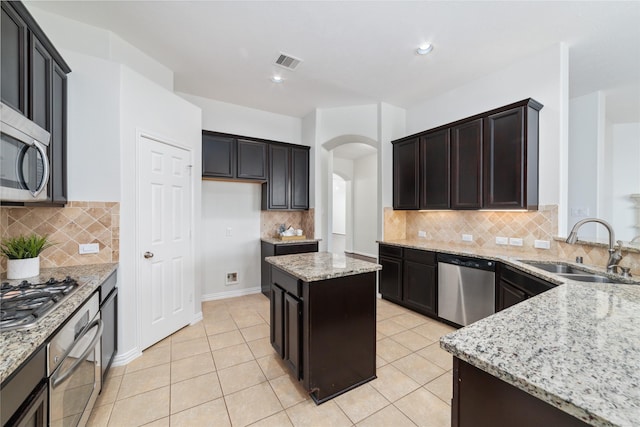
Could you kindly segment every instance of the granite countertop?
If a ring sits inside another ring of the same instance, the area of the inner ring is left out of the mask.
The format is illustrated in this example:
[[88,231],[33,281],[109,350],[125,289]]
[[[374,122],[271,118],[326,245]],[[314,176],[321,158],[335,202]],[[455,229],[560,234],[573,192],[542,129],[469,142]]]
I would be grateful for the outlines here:
[[[29,282],[44,282],[50,278],[61,279],[69,276],[79,281],[79,287],[46,315],[38,320],[36,324],[27,329],[17,329],[5,331],[0,331],[0,347],[2,354],[0,361],[0,382],[4,382],[27,358],[43,344],[46,340],[87,298],[91,296],[119,265],[115,263],[41,269],[39,277],[29,278]],[[3,278],[2,282],[19,283],[23,280],[8,280]]]
[[309,238],[297,240],[281,240],[280,238],[274,237],[270,237],[266,238],[261,238],[261,241],[272,244],[282,245],[291,244],[299,244],[312,243],[321,241],[321,239],[313,239]]
[[353,258],[326,252],[317,252],[313,253],[308,253],[278,256],[266,257],[265,260],[269,263],[306,282],[311,282],[365,273],[372,272],[382,269],[381,265]]

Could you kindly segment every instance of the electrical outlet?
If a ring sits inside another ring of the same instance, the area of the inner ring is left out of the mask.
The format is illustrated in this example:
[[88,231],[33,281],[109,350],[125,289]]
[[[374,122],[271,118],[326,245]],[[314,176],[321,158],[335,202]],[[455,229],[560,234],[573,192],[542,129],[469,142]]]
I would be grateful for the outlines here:
[[462,241],[471,242],[473,241],[473,235],[469,234],[462,234]]
[[99,253],[99,244],[97,243],[91,243],[89,244],[79,244],[79,254],[94,254]]
[[419,232],[418,230],[418,237],[425,237],[427,236],[425,231],[420,230]]
[[509,241],[510,240],[506,237],[496,237],[495,240],[496,245],[508,245]]
[[535,240],[534,243],[534,247],[540,249],[550,249],[550,241],[546,240]]
[[509,238],[509,245],[514,246],[523,246],[523,239],[521,238]]
[[230,285],[237,284],[238,282],[238,273],[236,272],[232,272],[230,273],[226,273],[226,278],[225,285]]
[[233,228],[230,227],[226,228],[226,237],[232,237],[232,229]]

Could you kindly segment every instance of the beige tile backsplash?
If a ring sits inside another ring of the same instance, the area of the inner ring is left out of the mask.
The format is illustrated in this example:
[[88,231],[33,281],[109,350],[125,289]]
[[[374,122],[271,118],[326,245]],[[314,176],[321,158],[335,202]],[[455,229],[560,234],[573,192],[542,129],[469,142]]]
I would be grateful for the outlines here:
[[[91,264],[111,262],[117,262],[119,258],[119,215],[120,205],[116,202],[77,202],[69,202],[64,208],[52,207],[0,207],[0,220],[1,230],[0,235],[3,239],[21,234],[47,234],[55,244],[41,253],[41,268]],[[81,243],[99,243],[99,254],[79,255],[77,246]],[[6,260],[3,256],[0,265],[0,272],[6,272]]]
[[314,209],[310,209],[306,211],[261,211],[261,238],[277,237],[277,232],[280,225],[284,223],[287,227],[291,226],[295,229],[302,229],[304,235],[308,238],[314,238]]

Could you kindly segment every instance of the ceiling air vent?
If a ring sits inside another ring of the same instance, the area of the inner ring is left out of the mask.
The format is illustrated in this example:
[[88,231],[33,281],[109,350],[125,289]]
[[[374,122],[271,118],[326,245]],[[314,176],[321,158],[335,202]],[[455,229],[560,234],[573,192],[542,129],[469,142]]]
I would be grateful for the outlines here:
[[281,53],[275,62],[275,64],[287,69],[291,70],[295,70],[302,60],[289,55],[287,54]]

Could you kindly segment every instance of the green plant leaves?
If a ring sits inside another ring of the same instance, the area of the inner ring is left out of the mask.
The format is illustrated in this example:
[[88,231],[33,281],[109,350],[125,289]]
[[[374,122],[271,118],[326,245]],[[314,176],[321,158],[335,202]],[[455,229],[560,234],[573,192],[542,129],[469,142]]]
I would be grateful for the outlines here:
[[40,236],[33,234],[29,236],[23,235],[2,240],[0,244],[0,252],[9,259],[20,259],[35,258],[45,249],[53,245],[53,243],[49,242],[48,235]]

